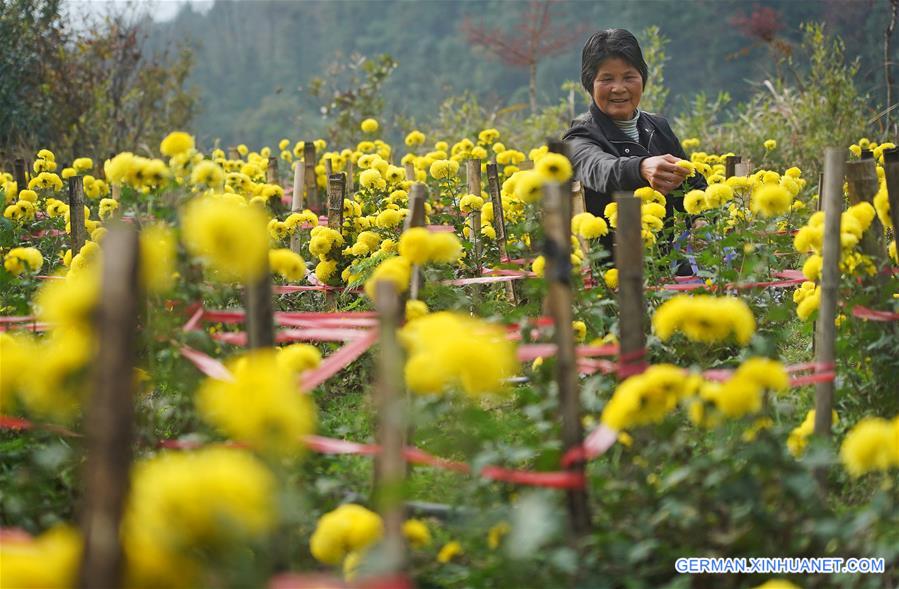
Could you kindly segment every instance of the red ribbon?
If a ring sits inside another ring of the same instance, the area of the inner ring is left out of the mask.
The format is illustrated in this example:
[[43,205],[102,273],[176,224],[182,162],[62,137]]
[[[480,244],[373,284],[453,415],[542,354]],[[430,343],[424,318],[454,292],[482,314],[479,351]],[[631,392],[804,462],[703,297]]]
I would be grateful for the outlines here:
[[882,322],[891,322],[899,320],[899,313],[871,309],[857,304],[852,310],[852,316],[866,320]]
[[317,574],[282,573],[270,579],[267,589],[413,589],[414,585],[409,578],[401,574],[355,580],[348,583],[329,575]]

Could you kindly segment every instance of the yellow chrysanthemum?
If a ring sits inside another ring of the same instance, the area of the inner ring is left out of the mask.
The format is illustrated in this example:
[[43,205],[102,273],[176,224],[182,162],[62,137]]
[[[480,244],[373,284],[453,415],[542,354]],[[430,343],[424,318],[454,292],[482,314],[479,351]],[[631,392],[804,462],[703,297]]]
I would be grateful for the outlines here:
[[164,138],[160,145],[160,152],[165,156],[173,157],[185,152],[194,148],[194,140],[192,136],[184,132],[177,131],[171,133]]
[[186,207],[182,217],[182,237],[189,252],[205,261],[226,280],[253,280],[264,272],[268,247],[267,219],[261,211],[253,207],[240,206],[223,199],[206,198],[192,202]]
[[202,417],[235,440],[246,442],[263,451],[274,454],[290,454],[302,448],[302,436],[313,433],[315,428],[315,409],[310,397],[297,390],[293,373],[277,361],[274,350],[266,349],[252,352],[229,363],[228,367],[233,375],[231,382],[209,378],[201,386],[196,395],[197,409]]

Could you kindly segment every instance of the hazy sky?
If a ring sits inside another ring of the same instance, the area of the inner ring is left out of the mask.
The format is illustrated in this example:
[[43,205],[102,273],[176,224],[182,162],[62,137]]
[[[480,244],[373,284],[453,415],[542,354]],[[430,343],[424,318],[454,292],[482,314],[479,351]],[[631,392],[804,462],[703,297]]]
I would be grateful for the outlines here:
[[103,15],[111,9],[127,8],[131,6],[150,13],[155,20],[162,21],[173,19],[184,4],[191,4],[196,11],[205,11],[212,6],[214,0],[65,0],[64,5],[71,15],[73,23],[77,26],[80,16],[90,17]]

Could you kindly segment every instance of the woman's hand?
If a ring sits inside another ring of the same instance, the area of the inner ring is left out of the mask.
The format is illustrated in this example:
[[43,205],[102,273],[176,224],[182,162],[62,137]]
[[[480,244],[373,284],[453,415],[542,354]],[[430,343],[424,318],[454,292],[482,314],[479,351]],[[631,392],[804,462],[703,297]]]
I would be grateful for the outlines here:
[[654,189],[666,195],[673,190],[682,184],[688,173],[687,169],[675,165],[680,159],[670,154],[665,155],[649,157],[643,160],[640,165],[640,172],[643,177],[650,185]]

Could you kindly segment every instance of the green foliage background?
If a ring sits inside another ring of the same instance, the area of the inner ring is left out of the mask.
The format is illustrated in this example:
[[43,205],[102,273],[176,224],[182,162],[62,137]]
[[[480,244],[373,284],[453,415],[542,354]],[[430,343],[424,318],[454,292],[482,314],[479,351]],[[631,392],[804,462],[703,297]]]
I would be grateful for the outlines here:
[[[191,79],[201,93],[201,110],[194,130],[205,140],[220,138],[224,143],[273,144],[284,135],[296,139],[321,133],[330,125],[319,116],[320,102],[309,93],[309,85],[334,62],[345,62],[353,52],[372,57],[388,52],[400,64],[381,89],[387,118],[399,115],[423,124],[435,117],[443,100],[469,91],[486,107],[496,109],[527,102],[528,70],[504,65],[480,48],[470,46],[460,28],[463,18],[512,31],[527,3],[498,0],[447,1],[351,0],[332,2],[311,0],[302,2],[216,2],[206,13],[195,12],[188,4],[173,21],[154,24],[151,41],[160,48],[184,40],[196,50],[196,65]],[[563,1],[553,6],[554,21],[576,33],[568,51],[541,62],[538,73],[539,104],[548,107],[569,96],[562,83],[579,78],[581,46],[591,31],[620,26],[637,33],[654,24],[668,40],[664,84],[670,91],[661,114],[671,117],[689,111],[698,92],[713,96],[726,91],[734,102],[741,102],[757,91],[756,82],[776,74],[772,46],[749,38],[729,22],[732,16],[747,15],[758,7],[772,7],[781,13],[779,37],[784,51],[790,52],[802,40],[801,22],[823,22],[845,41],[847,58],[862,57],[855,81],[862,93],[871,92],[870,115],[875,114],[883,100],[883,36],[888,4],[887,0],[767,0],[751,3],[733,0],[661,0],[645,1],[606,0],[593,2]]]

